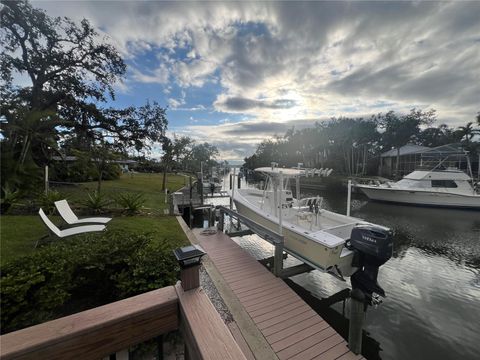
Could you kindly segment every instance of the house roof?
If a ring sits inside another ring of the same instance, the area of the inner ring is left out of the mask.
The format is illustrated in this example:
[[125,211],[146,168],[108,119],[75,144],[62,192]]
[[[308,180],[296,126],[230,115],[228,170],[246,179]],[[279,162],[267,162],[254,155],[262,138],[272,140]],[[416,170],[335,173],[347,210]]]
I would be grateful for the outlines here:
[[[422,153],[426,151],[431,150],[431,148],[417,145],[413,144],[407,144],[401,147],[400,148],[400,156],[418,153]],[[394,148],[386,152],[382,153],[381,157],[396,157],[397,155],[397,149]]]
[[[426,157],[433,156],[441,156],[464,155],[465,153],[460,143],[456,143],[449,144],[440,146],[433,148],[421,146],[413,144],[406,144],[400,148],[400,156],[412,154],[421,154]],[[397,157],[397,149],[394,148],[386,152],[382,153],[381,157]]]

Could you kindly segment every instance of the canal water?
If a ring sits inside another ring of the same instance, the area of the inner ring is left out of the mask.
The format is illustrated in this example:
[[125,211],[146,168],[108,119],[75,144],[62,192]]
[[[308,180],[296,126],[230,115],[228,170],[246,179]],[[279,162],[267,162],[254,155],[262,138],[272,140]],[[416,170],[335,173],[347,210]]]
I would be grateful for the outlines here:
[[[379,307],[368,309],[365,329],[378,345],[380,350],[373,358],[388,359],[454,360],[459,359],[469,360],[479,359],[480,349],[480,212],[470,211],[413,207],[370,202],[360,194],[353,197],[351,215],[391,228],[394,232],[394,256],[380,269],[379,283],[386,291],[387,297]],[[316,270],[309,273],[296,276],[291,279],[318,298],[326,298],[349,286],[349,280],[345,283],[328,274]],[[252,235],[234,239],[244,248],[257,258],[273,256],[274,247],[256,236]],[[319,195],[324,198],[323,207],[341,213],[346,213],[346,194],[310,191],[301,195]],[[285,262],[285,267],[300,263],[290,256]],[[332,306],[341,314],[342,303]]]

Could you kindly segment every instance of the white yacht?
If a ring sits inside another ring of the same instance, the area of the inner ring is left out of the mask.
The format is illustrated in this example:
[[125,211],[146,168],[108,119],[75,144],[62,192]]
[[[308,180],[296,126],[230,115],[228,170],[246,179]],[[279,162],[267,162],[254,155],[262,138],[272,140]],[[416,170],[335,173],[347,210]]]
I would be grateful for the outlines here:
[[[290,253],[316,268],[331,272],[340,276],[352,276],[355,272],[360,277],[365,277],[365,271],[371,283],[367,293],[375,292],[382,295],[383,291],[376,282],[378,268],[392,256],[392,237],[389,229],[363,221],[363,220],[322,209],[322,198],[317,196],[298,200],[293,197],[288,183],[292,179],[296,179],[297,195],[299,191],[300,177],[315,173],[311,170],[290,168],[280,168],[272,166],[254,170],[267,175],[267,181],[263,190],[250,188],[234,189],[231,194],[238,212],[257,223],[283,235],[285,252]],[[362,270],[371,263],[375,263],[373,271]],[[359,255],[355,260],[355,254]]]
[[480,209],[480,196],[472,185],[472,178],[460,170],[454,169],[448,169],[446,170],[434,170],[430,171],[420,170],[413,171],[398,182],[388,182],[383,184],[369,185],[357,185],[366,195],[371,200],[412,205],[457,208]]

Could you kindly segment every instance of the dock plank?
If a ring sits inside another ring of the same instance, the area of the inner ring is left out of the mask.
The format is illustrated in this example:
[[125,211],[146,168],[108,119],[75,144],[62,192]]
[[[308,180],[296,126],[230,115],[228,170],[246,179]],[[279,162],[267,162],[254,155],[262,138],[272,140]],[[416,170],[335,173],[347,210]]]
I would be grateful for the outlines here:
[[260,294],[264,292],[270,293],[273,291],[277,291],[276,293],[286,290],[282,283],[276,281],[272,281],[271,283],[260,288],[260,289],[256,288],[252,288],[241,291],[237,291],[237,293],[241,296],[247,301],[252,297],[259,297],[257,296],[253,296]]
[[316,360],[335,360],[339,357],[349,352],[349,348],[345,342],[336,345],[332,348],[314,358]]
[[355,354],[351,352],[347,352],[347,353],[337,358],[337,360],[361,360],[366,359],[361,355],[355,355]]
[[304,339],[319,333],[330,326],[324,321],[322,321],[293,334],[276,342],[272,343],[272,348],[277,352],[287,348],[299,342]]
[[278,298],[282,301],[274,301],[278,299],[273,299],[267,304],[262,304],[263,306],[259,308],[255,309],[246,309],[252,317],[253,317],[269,313],[276,310],[280,309],[284,309],[288,306],[295,304],[299,305],[302,302],[290,294],[286,294],[285,297]]
[[298,309],[305,305],[306,304],[302,301],[297,299],[296,301],[287,305],[285,305],[279,308],[272,308],[264,313],[263,314],[255,315],[251,312],[248,313],[251,315],[255,322],[261,322],[277,317],[282,316],[290,311]]
[[279,316],[260,322],[256,322],[256,323],[260,330],[266,329],[267,328],[280,322],[282,322],[291,318],[293,318],[301,313],[306,310],[311,312],[314,313],[309,306],[304,303],[301,307],[297,307],[297,308],[290,311],[286,312]]
[[301,360],[313,359],[332,360],[359,360],[363,359],[361,355],[356,355],[349,351],[346,343],[340,335],[302,300],[285,282],[275,276],[235,242],[227,235],[220,232],[211,236],[202,235],[198,230],[193,230],[196,239],[206,251],[210,260],[223,278],[225,282],[260,332],[264,337],[266,342],[280,360],[292,359]]
[[310,327],[324,322],[322,319],[316,316],[312,317],[287,328],[271,335],[266,337],[267,339],[272,345],[278,341],[285,339],[300,331]]
[[278,356],[280,360],[288,359],[296,355],[305,351],[326,339],[336,334],[333,328],[330,327],[323,330],[322,331],[304,339],[292,345],[281,351],[277,352],[277,356]]
[[317,357],[324,353],[338,344],[345,342],[342,337],[335,333],[330,337],[299,353],[288,359],[293,360],[303,360],[312,359]]

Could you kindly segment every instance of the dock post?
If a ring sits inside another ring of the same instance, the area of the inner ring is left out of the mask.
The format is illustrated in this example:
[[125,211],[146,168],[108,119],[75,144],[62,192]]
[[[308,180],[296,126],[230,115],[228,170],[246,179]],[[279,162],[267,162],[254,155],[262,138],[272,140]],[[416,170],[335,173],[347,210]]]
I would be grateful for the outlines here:
[[215,224],[215,214],[216,212],[215,207],[210,207],[209,210],[209,227],[213,227]]
[[175,196],[173,192],[172,194],[168,194],[166,197],[167,200],[168,198],[169,209],[169,213],[170,215],[174,215],[175,203],[174,204]]
[[348,345],[351,351],[357,355],[361,353],[362,345],[362,339],[363,325],[365,314],[365,295],[361,290],[357,289],[353,289],[351,293],[350,310],[349,335],[348,341]]
[[220,210],[220,215],[219,220],[217,224],[217,227],[220,232],[223,232],[224,228],[224,215],[225,215],[223,210]]
[[190,199],[189,200],[190,207],[189,212],[189,227],[192,228],[193,226],[193,198],[192,200],[193,192],[192,183],[192,179],[190,176],[189,185],[190,185],[189,192]]
[[[284,247],[283,238],[279,241],[275,242],[274,265],[274,276],[280,276],[283,269],[283,253]],[[282,191],[283,187],[283,174],[281,170],[279,173],[279,183],[277,200],[279,205],[279,229],[278,231],[280,235],[283,235],[283,223],[282,225],[283,219],[283,195]]]
[[233,183],[231,180],[231,191],[232,189],[230,200],[230,209],[233,210],[233,200],[235,192],[235,180],[236,168],[233,168],[233,176],[231,175],[232,176],[231,179],[233,179]]
[[352,182],[349,178],[348,182],[348,186],[347,184],[348,189],[347,198],[347,208],[346,215],[349,216],[350,216],[351,206],[351,192]]
[[276,277],[280,276],[283,269],[283,252],[284,246],[283,241],[281,242],[275,243],[274,261],[273,272]]

